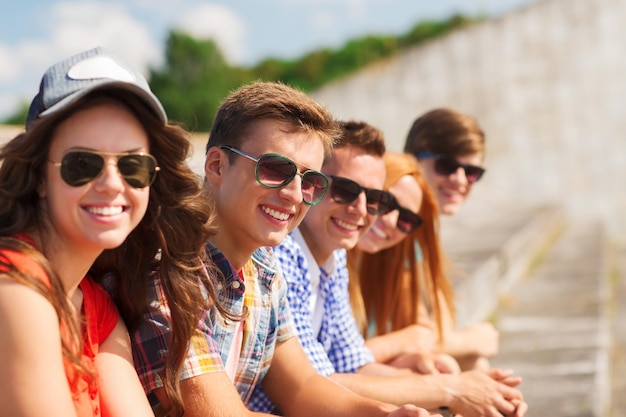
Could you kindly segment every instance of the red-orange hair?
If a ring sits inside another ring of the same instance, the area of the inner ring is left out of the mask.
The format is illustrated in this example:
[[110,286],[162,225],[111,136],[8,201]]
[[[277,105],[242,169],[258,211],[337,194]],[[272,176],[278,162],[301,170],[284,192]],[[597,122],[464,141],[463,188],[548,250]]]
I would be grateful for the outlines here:
[[[406,175],[411,175],[417,182],[423,192],[423,199],[419,214],[425,222],[396,245],[373,254],[366,253],[355,248],[348,253],[348,261],[350,276],[350,295],[353,312],[362,332],[366,336],[370,322],[376,325],[376,336],[397,330],[418,322],[418,305],[426,300],[430,307],[439,332],[440,341],[443,337],[442,308],[448,308],[450,316],[454,318],[454,296],[453,287],[445,272],[448,263],[442,250],[439,239],[439,218],[436,200],[422,173],[417,159],[410,154],[387,152],[384,157],[387,172],[385,189],[388,189]],[[421,248],[422,256],[420,261],[417,253]],[[443,300],[447,306],[441,306]]]

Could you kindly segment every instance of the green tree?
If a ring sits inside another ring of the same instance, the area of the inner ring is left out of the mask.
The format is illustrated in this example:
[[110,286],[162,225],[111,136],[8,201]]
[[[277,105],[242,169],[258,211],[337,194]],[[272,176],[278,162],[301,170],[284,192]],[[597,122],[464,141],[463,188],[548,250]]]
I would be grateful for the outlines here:
[[1,122],[4,124],[11,125],[24,125],[26,121],[30,104],[25,102],[20,105],[18,110],[13,114]]
[[440,37],[452,30],[461,28],[479,21],[483,19],[480,17],[474,18],[456,14],[449,18],[441,21],[426,20],[418,23],[407,33],[399,38],[398,40],[401,47],[409,47],[434,38]]
[[258,64],[252,71],[267,80],[281,81],[300,88],[305,91],[311,91],[337,79],[346,76],[375,61],[389,57],[402,50],[420,43],[443,35],[451,31],[481,20],[459,15],[454,15],[448,19],[439,21],[425,21],[417,23],[410,31],[403,35],[397,37],[382,35],[370,35],[348,41],[341,47],[335,50],[324,48],[309,52],[300,58],[292,61],[269,58]]
[[197,40],[186,34],[173,31],[169,36],[166,45],[166,58],[164,67],[159,70],[153,68],[150,72],[150,82],[152,90],[161,100],[170,120],[181,123],[188,129],[198,131],[209,131],[216,111],[222,99],[235,87],[250,80],[251,76],[247,70],[230,66],[213,40]]

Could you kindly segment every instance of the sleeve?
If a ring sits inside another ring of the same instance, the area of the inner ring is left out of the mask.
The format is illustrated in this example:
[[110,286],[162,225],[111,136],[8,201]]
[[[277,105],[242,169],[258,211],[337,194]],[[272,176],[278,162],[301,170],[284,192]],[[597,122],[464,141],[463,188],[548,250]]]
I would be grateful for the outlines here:
[[298,338],[307,356],[318,373],[327,376],[335,372],[334,368],[328,357],[323,345],[317,340],[312,329],[312,319],[309,307],[311,295],[311,279],[306,260],[302,251],[293,238],[287,236],[275,250],[277,261],[288,285],[287,298],[296,328]]
[[[162,375],[164,375],[166,359],[168,354],[171,335],[171,314],[161,287],[159,279],[155,278],[151,282],[149,293],[149,304],[148,309],[138,329],[131,337],[134,364],[145,391],[149,393],[156,388],[163,387]],[[180,379],[186,379],[206,373],[224,370],[219,351],[211,336],[210,312],[208,311],[203,314],[192,336],[186,357],[184,361]]]
[[364,339],[359,330],[352,312],[349,297],[348,282],[349,278],[346,263],[345,250],[335,251],[335,269],[330,279],[327,293],[325,294],[327,314],[331,316],[329,323],[333,337],[330,338],[330,346],[327,350],[329,359],[332,363],[336,372],[345,373],[353,373],[363,366],[375,361],[373,355],[365,343]]
[[273,298],[275,299],[275,305],[277,305],[277,320],[278,324],[276,330],[276,342],[281,343],[297,335],[294,319],[288,300],[288,286],[281,271],[279,269],[274,284]]
[[96,283],[89,277],[85,277],[81,282],[79,286],[83,294],[83,302],[88,331],[87,337],[93,354],[97,354],[99,345],[107,339],[117,324],[119,319],[119,314],[117,308],[107,292],[100,285]]

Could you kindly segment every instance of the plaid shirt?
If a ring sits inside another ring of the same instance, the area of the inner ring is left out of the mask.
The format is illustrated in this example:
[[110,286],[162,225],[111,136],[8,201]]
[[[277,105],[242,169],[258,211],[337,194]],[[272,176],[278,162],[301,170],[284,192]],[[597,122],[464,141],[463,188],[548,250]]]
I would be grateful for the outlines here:
[[[248,312],[243,324],[243,335],[241,351],[237,366],[234,383],[244,403],[248,402],[253,390],[262,380],[269,368],[276,344],[296,335],[286,298],[287,287],[274,265],[272,252],[265,248],[258,249],[243,269],[245,280],[241,278],[221,252],[210,241],[207,246],[213,260],[226,278],[217,287],[218,296],[225,308],[234,313],[241,313],[246,305]],[[170,311],[165,300],[160,280],[155,277],[150,288],[149,296],[150,300],[149,309],[140,328],[133,336],[133,354],[136,369],[147,393],[163,386],[162,378],[170,335]],[[224,364],[228,356],[234,336],[234,323],[227,323],[213,307],[200,318],[182,369],[181,380],[212,372],[225,372]],[[155,395],[149,395],[153,406],[157,404]]]
[[[346,373],[353,373],[361,367],[374,361],[371,351],[367,348],[351,311],[348,288],[348,274],[345,249],[333,251],[335,269],[329,273],[320,267],[319,297],[324,306],[322,324],[319,334],[314,334],[311,326],[312,318],[310,303],[312,281],[304,250],[292,236],[288,235],[274,251],[289,288],[288,295],[289,303],[296,325],[299,340],[312,364],[320,374],[328,376],[335,372]],[[249,406],[253,411],[273,412],[273,405],[260,386],[255,391]]]

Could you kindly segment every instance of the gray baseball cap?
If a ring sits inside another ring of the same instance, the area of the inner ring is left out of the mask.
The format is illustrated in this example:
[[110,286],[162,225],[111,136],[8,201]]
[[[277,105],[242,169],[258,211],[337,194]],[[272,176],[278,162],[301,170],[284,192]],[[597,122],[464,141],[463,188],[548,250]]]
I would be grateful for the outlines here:
[[40,84],[39,92],[34,98],[30,106],[27,118],[26,127],[34,120],[51,114],[74,102],[88,93],[100,88],[114,88],[127,90],[135,94],[144,101],[148,108],[152,109],[163,123],[167,123],[167,115],[161,103],[151,90],[143,75],[109,51],[101,47],[97,47],[77,54],[54,64],[45,72]]

